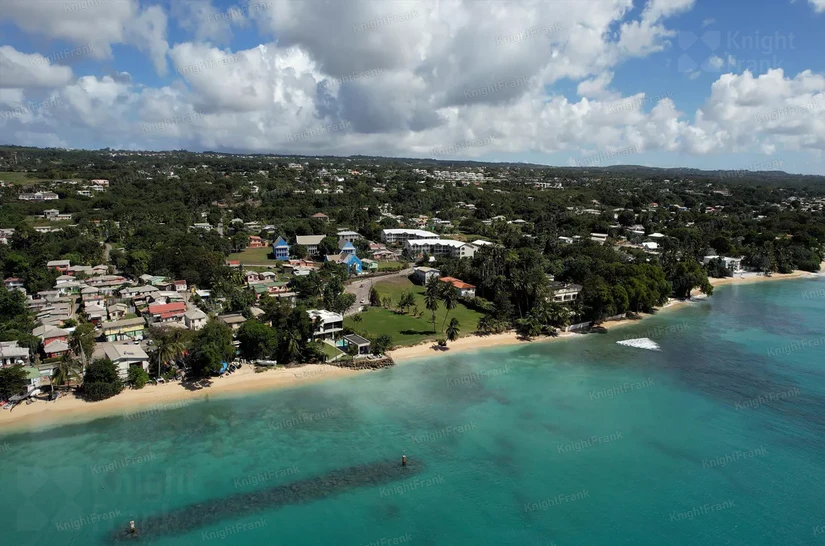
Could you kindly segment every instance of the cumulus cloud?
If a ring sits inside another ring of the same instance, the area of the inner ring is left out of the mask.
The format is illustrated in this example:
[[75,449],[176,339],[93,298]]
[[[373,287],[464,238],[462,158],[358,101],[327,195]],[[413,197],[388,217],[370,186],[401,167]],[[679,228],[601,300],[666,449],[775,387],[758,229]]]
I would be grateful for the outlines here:
[[54,65],[49,58],[39,54],[28,54],[22,53],[10,46],[0,46],[0,88],[25,88],[48,87],[60,87],[69,83],[72,77],[72,71],[69,67]]
[[[108,57],[111,44],[129,44],[144,52],[161,74],[170,60],[173,71],[170,83],[157,87],[145,86],[127,73],[73,78],[71,68],[49,65],[20,69],[30,58],[10,48],[18,76],[0,102],[31,100],[38,88],[53,87],[60,103],[31,115],[0,121],[10,138],[30,139],[38,130],[57,139],[126,147],[212,149],[238,151],[431,156],[448,150],[463,157],[530,152],[586,157],[601,150],[701,154],[744,151],[771,153],[788,150],[817,152],[825,147],[825,85],[822,75],[807,71],[792,76],[778,69],[759,75],[748,72],[723,74],[713,83],[706,101],[693,113],[682,112],[671,96],[622,95],[610,87],[625,61],[666,49],[676,35],[668,20],[694,7],[694,0],[650,0],[636,13],[631,0],[511,0],[506,3],[469,0],[343,0],[327,3],[270,0],[220,12],[208,1],[175,0],[167,14],[161,6],[139,6],[135,0],[116,0],[88,9],[82,18],[65,11],[65,25],[49,13],[37,29],[28,3],[5,0],[12,8],[7,16],[26,31],[78,43],[95,43],[95,56]],[[254,26],[266,42],[247,49],[228,48],[234,30]],[[188,40],[169,47],[166,38],[169,14],[173,24],[189,33]],[[735,58],[712,57],[707,63],[718,72],[735,67]],[[554,90],[572,82],[578,97],[571,99]],[[104,10],[111,23],[101,25]]]

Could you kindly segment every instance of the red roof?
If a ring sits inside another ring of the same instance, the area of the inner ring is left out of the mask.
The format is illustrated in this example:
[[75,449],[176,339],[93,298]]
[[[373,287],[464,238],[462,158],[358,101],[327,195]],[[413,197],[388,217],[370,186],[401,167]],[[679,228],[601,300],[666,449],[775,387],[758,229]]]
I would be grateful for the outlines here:
[[[160,315],[164,318],[168,318],[168,316],[172,316],[175,314],[184,313],[186,309],[185,303],[175,302],[177,303],[150,305],[148,308],[148,312],[153,315]],[[173,315],[169,315],[170,312]],[[162,315],[168,315],[165,317]]]
[[228,265],[240,265],[240,261],[236,260],[227,260],[226,263]]
[[475,286],[464,282],[456,278],[450,277],[443,277],[438,280],[452,284],[455,288],[462,289],[475,289]]

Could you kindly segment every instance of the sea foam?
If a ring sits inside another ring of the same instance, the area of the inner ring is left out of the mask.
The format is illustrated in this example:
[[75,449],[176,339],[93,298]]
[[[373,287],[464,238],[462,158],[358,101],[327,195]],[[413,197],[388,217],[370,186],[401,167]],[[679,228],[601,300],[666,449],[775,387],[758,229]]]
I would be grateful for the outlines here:
[[660,351],[660,346],[654,341],[648,338],[639,338],[635,339],[622,340],[616,342],[619,344],[632,347],[651,350],[656,351]]

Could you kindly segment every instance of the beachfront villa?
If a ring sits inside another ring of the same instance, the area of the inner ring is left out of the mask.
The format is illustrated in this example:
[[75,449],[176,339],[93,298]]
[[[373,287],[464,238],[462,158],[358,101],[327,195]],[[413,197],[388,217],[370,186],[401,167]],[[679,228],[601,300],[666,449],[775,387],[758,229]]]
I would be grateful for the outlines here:
[[582,285],[552,281],[548,286],[551,291],[552,297],[552,301],[558,303],[568,303],[576,301],[583,288]]
[[343,315],[325,310],[308,310],[307,312],[310,318],[313,322],[313,330],[312,337],[316,339],[335,339],[335,334],[343,330]]
[[439,279],[442,282],[451,284],[459,297],[470,298],[475,298],[475,286],[464,282],[459,279],[451,277],[444,277]]
[[742,267],[742,257],[737,258],[729,257],[721,257],[717,255],[709,255],[703,257],[703,264],[706,265],[712,260],[717,258],[721,260],[725,267],[730,271],[732,275],[740,273],[744,271]]
[[107,346],[104,350],[106,357],[110,359],[117,367],[119,376],[122,380],[126,380],[128,376],[128,370],[133,365],[139,365],[146,371],[148,371],[149,362],[149,358],[145,351],[138,345],[130,344],[125,344],[121,345],[115,344]]

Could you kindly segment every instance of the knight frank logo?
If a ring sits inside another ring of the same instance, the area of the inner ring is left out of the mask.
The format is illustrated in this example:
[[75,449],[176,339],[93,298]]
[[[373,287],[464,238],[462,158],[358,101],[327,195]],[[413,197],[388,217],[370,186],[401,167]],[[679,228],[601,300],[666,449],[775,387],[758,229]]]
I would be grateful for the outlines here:
[[715,73],[730,71],[738,73],[749,70],[753,73],[764,73],[771,69],[781,68],[784,64],[783,54],[790,55],[790,50],[796,49],[794,42],[796,36],[792,33],[773,32],[765,34],[755,31],[729,30],[723,33],[716,30],[704,30],[701,35],[691,31],[680,31],[678,35],[678,45],[680,52],[678,63],[678,71],[696,75],[701,71]]
[[[691,31],[680,31],[678,37],[678,43],[682,53],[678,60],[678,70],[681,72],[693,72],[699,69],[712,72],[719,72],[721,67],[715,69],[711,60],[712,56],[712,52],[716,51],[721,45],[721,33],[718,31],[707,31],[703,33],[701,37]],[[702,59],[700,65],[694,57]],[[704,53],[699,52],[704,49]]]

